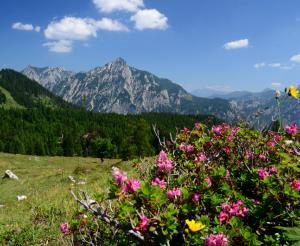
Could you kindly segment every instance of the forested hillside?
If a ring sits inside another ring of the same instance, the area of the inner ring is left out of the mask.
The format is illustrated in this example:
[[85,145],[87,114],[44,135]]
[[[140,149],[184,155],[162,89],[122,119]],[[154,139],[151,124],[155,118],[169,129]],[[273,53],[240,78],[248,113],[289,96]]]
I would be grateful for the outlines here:
[[195,116],[191,115],[180,115],[164,113],[150,113],[138,115],[125,115],[98,113],[87,112],[83,110],[73,109],[61,110],[43,107],[36,109],[9,109],[11,110],[0,109],[0,152],[43,155],[60,155],[69,156],[78,155],[83,156],[110,157],[119,157],[126,159],[141,156],[146,156],[155,154],[158,150],[158,143],[152,129],[152,125],[156,124],[160,132],[161,136],[169,137],[169,133],[175,133],[176,128],[188,127],[192,128],[195,122],[204,122],[207,124],[213,124],[219,122],[215,117],[200,115]]
[[[26,108],[38,108],[42,107],[59,108],[73,108],[74,106],[66,102],[59,97],[54,95],[42,86],[35,81],[30,79],[22,74],[10,69],[4,69],[0,71],[0,103],[11,108],[25,107]],[[14,103],[10,103],[10,105],[7,105],[9,97],[13,98]]]

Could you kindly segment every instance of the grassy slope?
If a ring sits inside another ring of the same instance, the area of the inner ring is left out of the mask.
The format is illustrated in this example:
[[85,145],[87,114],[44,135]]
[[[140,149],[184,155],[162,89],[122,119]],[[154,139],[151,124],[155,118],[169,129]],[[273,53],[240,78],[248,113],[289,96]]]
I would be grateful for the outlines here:
[[[0,208],[0,245],[43,245],[49,243],[49,245],[62,245],[60,239],[61,235],[58,228],[60,223],[70,219],[73,212],[76,207],[69,192],[70,187],[75,190],[82,189],[93,192],[101,191],[105,191],[110,177],[111,165],[120,166],[125,170],[129,170],[131,165],[117,160],[106,160],[101,164],[98,159],[91,158],[41,157],[17,155],[6,154],[0,153],[0,175],[2,175],[6,169],[12,170],[20,179],[19,181],[4,179],[0,179],[0,204],[4,204],[6,208]],[[86,185],[72,185],[68,178],[70,174],[77,180],[83,180],[87,182]],[[29,198],[25,201],[17,202],[16,195],[25,195]]]
[[6,102],[4,104],[0,104],[0,107],[3,107],[5,109],[9,109],[20,108],[18,109],[25,108],[23,107],[16,102],[11,95],[7,90],[0,86],[0,90],[6,97]]

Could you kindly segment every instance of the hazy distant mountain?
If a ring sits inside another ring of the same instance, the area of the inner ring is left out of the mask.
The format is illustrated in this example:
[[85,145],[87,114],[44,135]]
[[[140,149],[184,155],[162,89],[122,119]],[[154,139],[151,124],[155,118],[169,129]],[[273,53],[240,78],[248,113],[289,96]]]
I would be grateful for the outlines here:
[[224,119],[230,120],[234,118],[234,114],[231,109],[229,102],[223,99],[212,99],[195,97],[189,93],[180,86],[167,79],[160,78],[148,72],[131,67],[121,57],[116,60],[101,67],[97,67],[87,72],[73,73],[60,69],[39,68],[29,67],[22,72],[30,78],[34,79],[57,95],[61,96],[68,101],[85,107],[89,110],[100,112],[114,112],[124,114],[130,113],[151,112],[172,112],[190,114],[200,113],[205,114],[212,114]]

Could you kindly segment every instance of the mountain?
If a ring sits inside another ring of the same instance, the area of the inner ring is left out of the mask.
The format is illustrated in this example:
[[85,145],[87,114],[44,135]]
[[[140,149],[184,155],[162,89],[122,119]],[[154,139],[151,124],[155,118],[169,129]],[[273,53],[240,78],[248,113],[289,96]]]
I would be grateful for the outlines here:
[[68,71],[61,67],[53,68],[50,67],[38,68],[29,65],[21,72],[31,79],[37,81],[43,86],[49,90],[52,90],[58,81],[61,81],[68,78],[68,77],[72,75],[72,72]]
[[69,102],[85,107],[89,110],[97,112],[113,112],[123,114],[131,113],[154,112],[168,112],[188,114],[194,114],[198,113],[205,114],[212,114],[220,118],[228,120],[232,120],[235,114],[231,109],[229,101],[222,99],[214,99],[202,98],[194,96],[189,93],[180,86],[167,79],[160,78],[148,72],[137,69],[128,65],[124,59],[120,58],[101,67],[97,67],[87,72],[74,73],[56,68],[56,69],[28,67],[21,72],[30,78],[34,79],[57,95]]
[[20,73],[10,69],[4,69],[0,71],[0,107],[9,108],[36,108],[40,107],[63,108],[70,108],[74,106],[66,102],[61,98],[53,94],[38,83],[36,81],[32,80]]
[[261,128],[267,127],[273,121],[277,120],[281,117],[284,125],[292,123],[296,123],[300,126],[300,108],[299,101],[292,98],[283,92],[281,92],[280,103],[280,112],[281,116],[279,116],[279,109],[275,97],[275,90],[265,89],[264,91],[255,93],[251,93],[242,97],[228,99],[233,109],[240,112],[240,117],[251,123],[253,126]]

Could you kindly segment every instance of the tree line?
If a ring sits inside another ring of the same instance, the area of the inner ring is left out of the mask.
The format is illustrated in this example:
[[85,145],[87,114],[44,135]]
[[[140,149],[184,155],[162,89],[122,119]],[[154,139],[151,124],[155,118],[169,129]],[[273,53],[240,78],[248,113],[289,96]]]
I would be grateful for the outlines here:
[[159,149],[158,141],[152,129],[152,125],[156,125],[160,132],[161,137],[169,137],[169,133],[175,134],[177,128],[181,128],[185,127],[192,128],[195,122],[203,122],[210,125],[219,122],[215,117],[202,115],[182,115],[167,113],[148,113],[136,115],[120,115],[112,113],[95,113],[77,109],[56,109],[44,107],[29,109],[11,109],[7,110],[0,108],[0,152],[35,155],[64,156],[92,156],[102,158],[117,158],[128,159],[141,156],[150,156],[157,153]]

